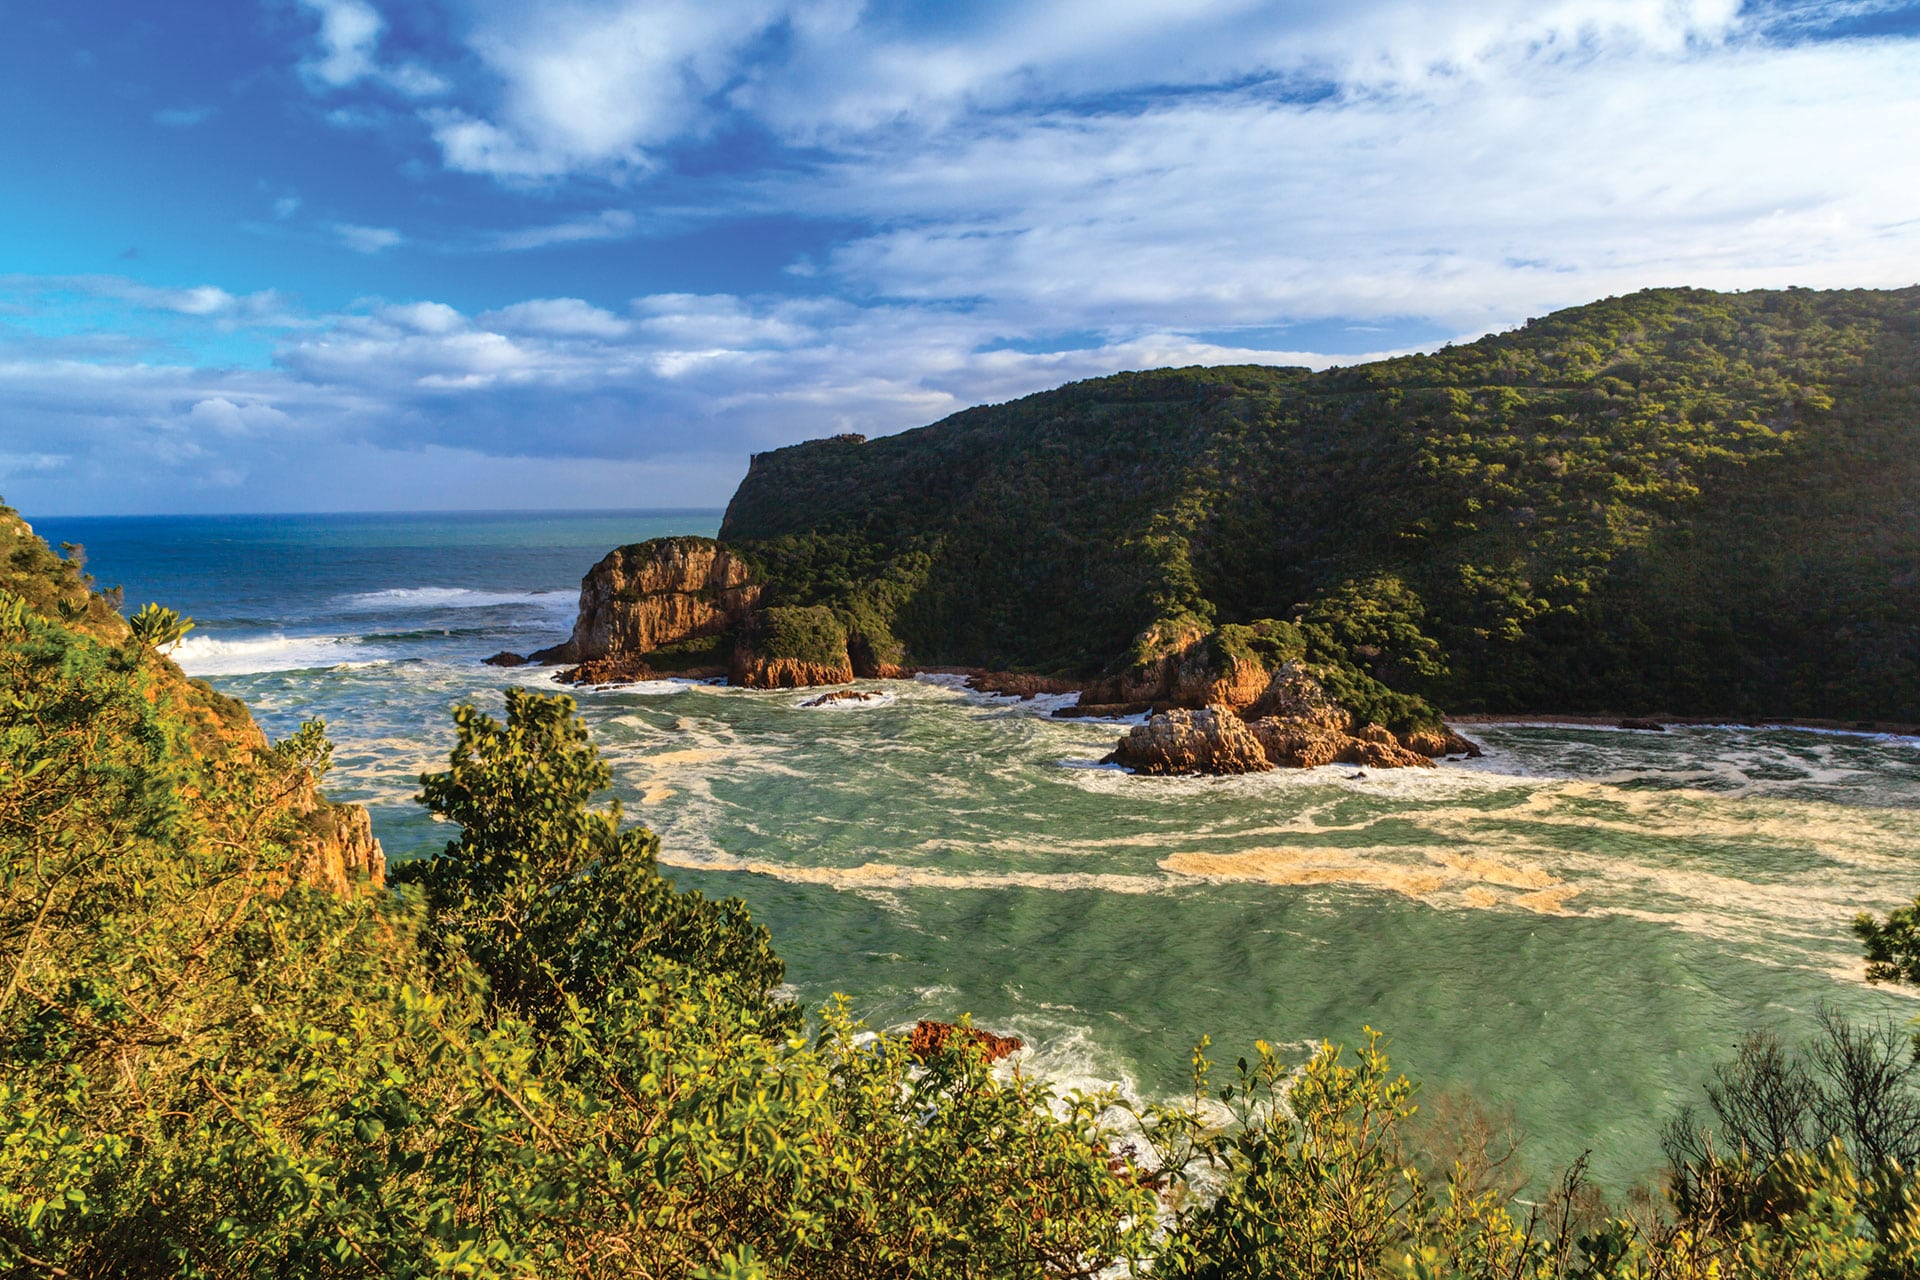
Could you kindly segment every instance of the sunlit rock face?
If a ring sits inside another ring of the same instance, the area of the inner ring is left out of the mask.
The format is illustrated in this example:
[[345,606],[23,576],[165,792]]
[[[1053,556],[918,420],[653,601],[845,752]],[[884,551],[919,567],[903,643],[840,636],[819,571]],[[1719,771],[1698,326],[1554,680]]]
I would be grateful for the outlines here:
[[757,605],[761,592],[748,565],[709,538],[673,537],[625,546],[608,553],[583,578],[578,613],[572,635],[564,644],[532,654],[533,661],[552,664],[633,663],[664,646],[723,633],[739,624]]

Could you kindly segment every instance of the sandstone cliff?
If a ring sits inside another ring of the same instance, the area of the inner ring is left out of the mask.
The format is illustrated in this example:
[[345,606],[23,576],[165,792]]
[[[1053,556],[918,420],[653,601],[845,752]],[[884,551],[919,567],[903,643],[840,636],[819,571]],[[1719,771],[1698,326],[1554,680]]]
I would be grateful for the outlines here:
[[739,625],[757,605],[761,592],[748,565],[709,538],[672,537],[620,547],[607,554],[583,577],[577,619],[571,636],[565,643],[530,655],[535,663],[584,666],[576,678],[591,680],[634,678],[651,670],[646,658],[659,650],[707,637],[718,637]]
[[299,875],[304,883],[344,894],[360,883],[380,888],[385,884],[386,860],[382,846],[373,833],[370,814],[364,806],[329,801],[315,794],[313,806],[302,814],[302,825],[309,837]]

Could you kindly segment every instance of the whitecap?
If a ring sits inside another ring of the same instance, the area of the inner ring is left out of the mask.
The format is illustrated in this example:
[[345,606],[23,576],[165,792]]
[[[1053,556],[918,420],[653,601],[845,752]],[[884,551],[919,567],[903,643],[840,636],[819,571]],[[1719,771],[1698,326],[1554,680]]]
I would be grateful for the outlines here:
[[577,592],[558,590],[519,592],[490,591],[461,587],[423,586],[389,589],[344,595],[336,598],[334,603],[340,608],[353,611],[376,612],[521,606],[539,609],[547,613],[571,615],[577,607]]
[[290,636],[278,634],[242,639],[222,639],[207,635],[189,636],[168,654],[189,676],[227,676],[334,667],[382,661],[385,655],[354,635]]

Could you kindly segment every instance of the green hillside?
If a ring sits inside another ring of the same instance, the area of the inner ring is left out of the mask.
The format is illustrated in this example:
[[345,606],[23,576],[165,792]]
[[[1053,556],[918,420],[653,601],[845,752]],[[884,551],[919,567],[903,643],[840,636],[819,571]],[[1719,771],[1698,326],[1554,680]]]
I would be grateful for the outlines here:
[[1258,366],[1167,370],[1086,381],[871,442],[844,436],[757,455],[727,512],[720,537],[760,562],[772,603],[832,604],[876,655],[1084,676],[1123,667],[1138,635],[1157,621],[1187,618],[1216,625],[1270,618],[1308,622],[1369,674],[1453,711],[1631,711],[1920,720],[1920,287],[1894,291],[1720,293],[1657,289],[1561,312],[1465,346],[1324,372]]

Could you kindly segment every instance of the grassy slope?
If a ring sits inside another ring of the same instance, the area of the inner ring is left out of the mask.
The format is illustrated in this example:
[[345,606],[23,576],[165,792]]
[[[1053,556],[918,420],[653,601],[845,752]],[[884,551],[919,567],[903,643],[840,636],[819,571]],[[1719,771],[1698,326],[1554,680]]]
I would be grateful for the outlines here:
[[1113,667],[1148,623],[1186,613],[1221,623],[1299,616],[1328,626],[1361,668],[1455,710],[1599,709],[1920,719],[1920,288],[1896,291],[1714,293],[1660,289],[1572,309],[1463,347],[1324,373],[1256,367],[1172,370],[1087,381],[876,441],[826,440],[759,455],[728,510],[721,537],[746,548],[771,576],[770,603],[832,603],[880,643],[898,640],[915,659],[1089,674]]

